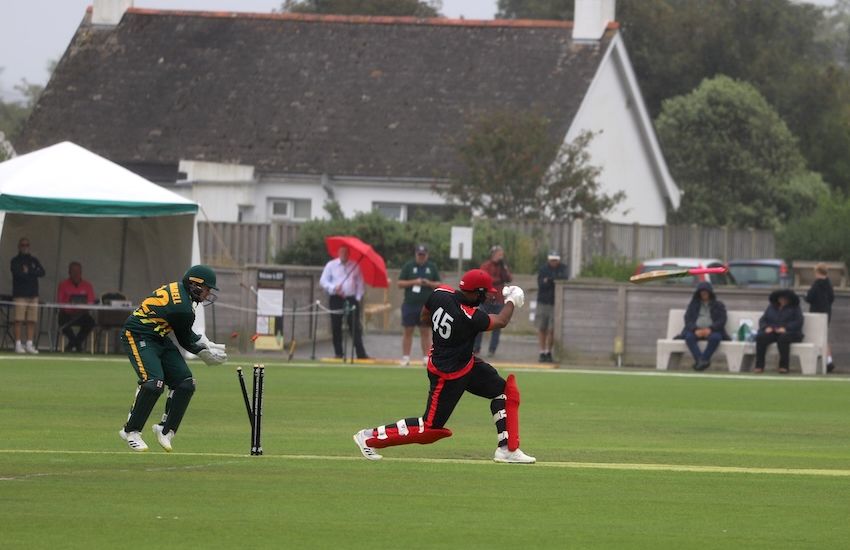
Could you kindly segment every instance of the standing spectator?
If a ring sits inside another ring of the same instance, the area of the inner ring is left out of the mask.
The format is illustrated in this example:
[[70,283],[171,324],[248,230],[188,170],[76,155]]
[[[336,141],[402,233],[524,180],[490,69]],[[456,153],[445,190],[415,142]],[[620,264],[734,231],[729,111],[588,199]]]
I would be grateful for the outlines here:
[[[693,368],[698,371],[703,371],[709,367],[712,356],[722,340],[731,340],[725,329],[727,314],[725,304],[717,299],[711,284],[707,282],[699,282],[684,315],[684,329],[678,338],[684,339],[695,361]],[[706,350],[701,351],[698,345],[698,340],[707,340]]]
[[[499,315],[505,302],[502,291],[506,284],[512,282],[512,276],[507,266],[504,258],[505,254],[502,246],[494,245],[490,250],[490,258],[479,267],[491,276],[495,293],[489,295],[487,301],[480,307],[485,313]],[[491,332],[489,343],[489,356],[495,356],[498,347],[501,329],[496,329]],[[474,347],[474,353],[479,355],[483,332],[479,332],[475,338]]]
[[535,323],[538,330],[538,337],[540,349],[539,362],[553,362],[552,351],[554,336],[554,322],[553,317],[555,297],[555,280],[564,280],[568,278],[566,265],[562,264],[560,254],[556,251],[551,251],[547,257],[547,262],[539,270],[537,279],[538,287],[537,309],[535,316]]
[[[831,319],[832,306],[834,299],[834,294],[832,285],[828,275],[828,269],[826,264],[821,262],[814,267],[815,280],[806,294],[805,299],[810,305],[810,312],[815,313],[826,313],[828,317],[828,326]],[[834,368],[833,359],[831,353],[831,345],[827,344],[827,355],[826,368],[828,373],[833,372]]]
[[331,323],[333,342],[336,358],[343,358],[342,331],[343,317],[345,316],[353,338],[357,359],[369,359],[362,342],[361,314],[361,301],[365,291],[364,281],[359,266],[354,262],[349,261],[349,249],[345,246],[341,246],[338,251],[338,257],[328,262],[325,266],[320,278],[320,286],[329,294],[329,308],[336,312],[331,314]]
[[422,308],[434,289],[439,286],[440,277],[435,264],[429,260],[428,249],[424,244],[418,244],[415,249],[415,259],[404,264],[399,275],[398,287],[404,289],[404,298],[401,309],[403,332],[402,349],[403,355],[400,363],[403,367],[409,365],[414,328],[419,327],[421,349],[423,357],[423,361],[427,366],[427,358],[431,345],[431,332],[429,323],[423,324],[420,318]]
[[776,341],[779,353],[779,360],[778,373],[783,374],[788,373],[789,369],[791,343],[802,341],[803,337],[802,331],[804,319],[799,303],[799,297],[790,289],[780,289],[771,293],[769,297],[769,304],[759,321],[759,330],[756,337],[756,364],[753,372],[759,374],[764,372],[765,360],[767,346]]
[[[95,321],[87,310],[79,308],[64,308],[59,311],[58,321],[62,332],[69,341],[68,351],[82,351],[84,342],[95,326]],[[95,304],[95,295],[91,283],[82,278],[82,265],[76,261],[71,261],[68,269],[69,277],[58,285],[57,296],[57,302],[61,304]],[[74,327],[78,327],[78,331],[74,333]]]
[[[15,353],[38,354],[37,350],[33,344],[38,317],[39,289],[38,278],[45,276],[45,271],[38,259],[30,254],[30,243],[28,238],[22,237],[18,244],[18,255],[12,258],[10,266],[12,274],[12,295],[15,306],[14,319]],[[23,325],[26,325],[26,334],[27,338],[25,347],[22,343],[21,338]]]

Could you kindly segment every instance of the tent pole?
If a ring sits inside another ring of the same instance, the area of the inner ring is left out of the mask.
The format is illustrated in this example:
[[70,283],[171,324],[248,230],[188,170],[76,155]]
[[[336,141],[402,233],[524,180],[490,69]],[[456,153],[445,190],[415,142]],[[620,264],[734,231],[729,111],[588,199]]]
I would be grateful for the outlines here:
[[[51,351],[58,349],[60,335],[58,330],[53,334],[53,327],[57,326],[58,310],[50,310],[46,311],[48,319],[48,337],[52,347]],[[57,287],[58,289],[58,282],[61,281],[60,274],[60,266],[65,216],[59,217],[59,226],[54,272],[56,275]],[[39,318],[37,339],[40,336],[42,316],[40,314]],[[58,294],[54,294],[54,298],[58,298]]]
[[120,292],[123,292],[125,262],[126,244],[128,229],[128,218],[122,218],[122,227],[121,254],[119,268],[119,273],[118,288]]

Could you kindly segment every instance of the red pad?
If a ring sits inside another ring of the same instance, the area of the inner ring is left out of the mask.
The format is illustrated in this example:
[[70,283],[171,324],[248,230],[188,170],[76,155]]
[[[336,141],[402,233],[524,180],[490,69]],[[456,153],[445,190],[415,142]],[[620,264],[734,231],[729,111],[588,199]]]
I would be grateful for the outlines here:
[[519,432],[519,418],[518,411],[520,403],[520,394],[516,384],[514,375],[510,374],[506,380],[505,391],[506,403],[505,407],[506,413],[506,429],[508,433],[508,447],[509,451],[513,451],[519,448],[520,443]]
[[411,427],[407,435],[400,435],[396,426],[388,427],[386,429],[386,439],[380,439],[376,436],[368,439],[366,445],[373,448],[382,448],[399,445],[415,443],[422,444],[429,444],[452,435],[452,432],[448,429],[443,428],[437,429],[431,429],[427,428],[420,434],[418,425]]

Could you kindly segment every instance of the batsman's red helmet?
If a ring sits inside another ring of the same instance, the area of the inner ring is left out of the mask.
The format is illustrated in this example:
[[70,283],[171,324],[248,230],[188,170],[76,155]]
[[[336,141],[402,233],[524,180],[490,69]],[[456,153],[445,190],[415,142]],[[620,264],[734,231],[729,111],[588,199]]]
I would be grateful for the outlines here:
[[464,291],[473,291],[482,290],[488,293],[497,293],[497,290],[493,286],[493,281],[491,276],[486,272],[480,269],[472,269],[464,274],[460,282],[460,289]]

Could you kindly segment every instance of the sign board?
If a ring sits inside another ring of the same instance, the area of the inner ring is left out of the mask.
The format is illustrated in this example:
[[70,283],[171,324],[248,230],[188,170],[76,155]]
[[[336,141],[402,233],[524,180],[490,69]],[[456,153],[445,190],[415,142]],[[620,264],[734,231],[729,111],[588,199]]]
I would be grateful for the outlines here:
[[284,308],[285,271],[274,269],[259,269],[257,275],[256,300],[257,317],[254,344],[255,350],[282,350],[284,346],[283,328]]
[[[473,237],[473,227],[466,227],[452,226],[451,232],[450,259],[468,260],[472,259]],[[462,258],[461,256],[462,249]]]

